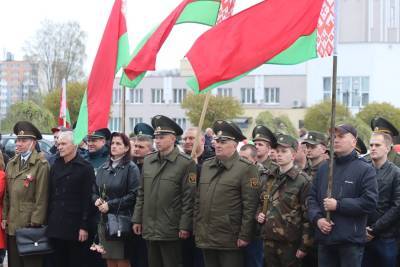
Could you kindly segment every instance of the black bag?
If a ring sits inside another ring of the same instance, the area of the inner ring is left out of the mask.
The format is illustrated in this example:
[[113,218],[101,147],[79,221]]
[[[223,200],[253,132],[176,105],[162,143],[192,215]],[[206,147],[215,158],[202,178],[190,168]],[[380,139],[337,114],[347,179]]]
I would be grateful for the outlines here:
[[123,240],[128,239],[133,236],[132,235],[132,229],[131,216],[119,214],[115,214],[109,213],[107,215],[107,219],[105,232],[105,236],[107,240]]
[[20,256],[42,255],[47,254],[53,253],[54,251],[49,239],[46,235],[47,226],[43,226],[36,228],[21,228],[16,230],[16,238],[17,248]]

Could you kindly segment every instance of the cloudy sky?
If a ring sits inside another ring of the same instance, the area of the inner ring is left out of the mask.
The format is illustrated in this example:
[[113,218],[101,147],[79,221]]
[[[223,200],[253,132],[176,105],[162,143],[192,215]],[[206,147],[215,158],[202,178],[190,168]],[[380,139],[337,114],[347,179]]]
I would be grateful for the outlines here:
[[[89,72],[99,43],[114,0],[10,0],[0,0],[0,58],[4,50],[12,52],[18,60],[23,56],[22,48],[25,42],[33,36],[43,20],[48,19],[59,22],[74,20],[79,22],[82,28],[87,34],[87,58],[84,71]],[[160,23],[182,0],[127,0],[127,24],[131,46],[136,45],[143,36],[153,27]],[[179,61],[190,47],[193,42],[208,27],[191,24],[176,26],[159,55],[156,69],[166,69],[179,67]],[[236,13],[262,0],[236,0],[235,14]]]

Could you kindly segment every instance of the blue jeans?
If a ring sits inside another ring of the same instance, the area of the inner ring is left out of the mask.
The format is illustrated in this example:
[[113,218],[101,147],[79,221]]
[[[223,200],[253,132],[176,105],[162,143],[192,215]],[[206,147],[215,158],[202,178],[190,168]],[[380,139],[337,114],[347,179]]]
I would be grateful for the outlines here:
[[318,245],[318,266],[321,267],[361,267],[362,259],[363,258],[364,246],[359,244],[342,244],[338,245]]
[[245,249],[245,266],[248,267],[263,267],[264,256],[263,241],[262,239],[256,239],[252,241],[251,241],[247,247]]
[[397,258],[398,249],[397,243],[395,238],[390,238],[386,239],[380,238],[376,238],[366,244],[365,249],[362,266],[365,267],[381,266],[390,267],[395,267]]

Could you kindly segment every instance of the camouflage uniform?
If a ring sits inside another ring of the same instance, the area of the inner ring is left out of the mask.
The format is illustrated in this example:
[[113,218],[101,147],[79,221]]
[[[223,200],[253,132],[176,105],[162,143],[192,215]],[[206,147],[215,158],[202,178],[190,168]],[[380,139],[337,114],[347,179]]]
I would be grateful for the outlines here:
[[[309,177],[296,166],[295,166],[283,175],[278,171],[268,177],[272,184],[266,216],[266,222],[263,227],[263,235],[265,242],[265,252],[266,266],[300,266],[300,263],[296,257],[296,251],[299,249],[305,253],[312,244],[310,227],[311,226],[307,219],[307,214],[305,204],[306,197],[310,183]],[[267,189],[261,194],[262,204],[267,193]]]
[[304,169],[302,170],[311,178],[315,177],[315,175],[318,169],[325,161],[326,160],[322,160],[322,161],[314,166],[310,165],[312,164],[308,162],[308,163]]

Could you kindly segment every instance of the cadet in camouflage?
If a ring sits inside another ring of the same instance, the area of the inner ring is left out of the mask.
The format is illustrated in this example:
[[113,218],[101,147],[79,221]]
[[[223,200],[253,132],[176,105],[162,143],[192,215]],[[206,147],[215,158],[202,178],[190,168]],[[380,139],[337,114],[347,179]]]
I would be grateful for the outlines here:
[[310,131],[307,136],[302,142],[302,144],[305,144],[307,148],[306,151],[307,160],[311,163],[307,164],[304,170],[310,177],[314,177],[319,167],[325,160],[325,154],[328,141],[326,135],[322,133],[314,131]]
[[291,136],[282,134],[278,136],[277,143],[277,162],[280,168],[269,176],[267,185],[262,194],[257,217],[257,222],[263,225],[263,232],[266,267],[275,267],[302,266],[300,261],[305,255],[312,244],[310,224],[307,219],[307,214],[305,202],[310,183],[310,179],[306,173],[293,164],[298,144],[297,140]]

